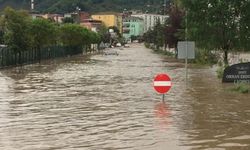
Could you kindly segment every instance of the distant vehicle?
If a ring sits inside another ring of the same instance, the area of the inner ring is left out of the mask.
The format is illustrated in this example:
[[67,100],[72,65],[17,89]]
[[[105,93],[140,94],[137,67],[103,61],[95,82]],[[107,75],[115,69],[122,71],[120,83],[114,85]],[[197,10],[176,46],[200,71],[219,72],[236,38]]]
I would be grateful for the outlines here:
[[116,45],[117,47],[121,47],[122,46],[121,43],[117,43]]
[[0,43],[0,48],[6,48],[8,46],[6,45],[1,45]]
[[111,50],[107,51],[106,51],[102,54],[105,55],[114,55],[118,56],[120,54],[116,51]]
[[129,48],[130,46],[127,44],[124,45],[125,48]]

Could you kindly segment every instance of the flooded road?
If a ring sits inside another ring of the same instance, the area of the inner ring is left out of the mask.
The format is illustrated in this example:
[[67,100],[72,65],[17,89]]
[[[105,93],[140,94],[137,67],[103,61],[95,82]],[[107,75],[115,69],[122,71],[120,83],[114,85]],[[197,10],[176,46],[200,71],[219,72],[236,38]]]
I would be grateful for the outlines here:
[[[189,70],[189,82],[186,87],[184,80],[185,76],[181,63],[171,62],[159,55],[153,53],[139,44],[134,44],[129,48],[114,50],[120,55],[97,55],[90,57],[77,57],[64,60],[58,60],[40,65],[26,66],[22,69],[1,70],[0,75],[0,150],[187,150],[233,150],[237,149],[246,150],[250,149],[250,96],[227,91],[228,85],[222,85],[211,68],[193,68]],[[166,103],[161,103],[161,97],[153,89],[152,84],[153,78],[158,73],[167,73],[172,77],[173,87],[166,97]]]

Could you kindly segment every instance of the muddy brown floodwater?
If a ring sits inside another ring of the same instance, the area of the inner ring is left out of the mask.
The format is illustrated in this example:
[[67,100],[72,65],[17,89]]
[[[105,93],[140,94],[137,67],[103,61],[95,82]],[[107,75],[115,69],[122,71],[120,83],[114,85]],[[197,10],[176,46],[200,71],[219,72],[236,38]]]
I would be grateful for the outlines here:
[[[161,56],[153,53],[139,44],[134,44],[129,48],[121,49],[115,49],[120,55],[97,55],[90,57],[77,57],[59,60],[52,62],[12,69],[0,71],[0,150],[190,150],[250,150],[250,95],[239,94],[226,90],[230,85],[224,85],[217,79],[213,69],[207,68],[193,68],[189,70],[189,82],[187,86],[184,81],[184,70],[181,63],[169,62]],[[161,103],[161,96],[154,92],[152,85],[153,78],[158,73],[168,73],[173,81],[173,87],[166,97],[165,103]]]

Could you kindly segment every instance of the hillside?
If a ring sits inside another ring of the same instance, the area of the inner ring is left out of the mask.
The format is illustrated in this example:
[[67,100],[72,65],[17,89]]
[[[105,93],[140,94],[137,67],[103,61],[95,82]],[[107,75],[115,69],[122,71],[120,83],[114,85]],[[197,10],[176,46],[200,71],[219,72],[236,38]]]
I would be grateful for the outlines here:
[[[36,11],[43,12],[52,12],[61,13],[74,11],[77,6],[81,8],[84,11],[91,12],[112,11],[121,11],[125,9],[130,10],[140,10],[144,11],[155,12],[159,11],[163,4],[163,0],[35,0],[35,3]],[[4,7],[9,6],[19,9],[20,8],[29,10],[30,2],[30,0],[0,0],[0,10],[3,10]]]

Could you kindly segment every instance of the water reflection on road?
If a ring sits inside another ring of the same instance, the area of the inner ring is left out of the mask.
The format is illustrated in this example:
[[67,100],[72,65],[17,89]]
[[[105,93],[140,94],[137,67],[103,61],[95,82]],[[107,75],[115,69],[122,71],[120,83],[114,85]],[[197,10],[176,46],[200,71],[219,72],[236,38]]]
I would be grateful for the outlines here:
[[[127,48],[123,50],[117,49],[118,55],[97,55],[90,57],[80,57],[58,60],[40,65],[27,66],[21,69],[12,69],[1,71],[0,76],[0,149],[9,150],[49,150],[53,149],[76,150],[95,150],[99,149],[112,150],[122,149],[127,150],[157,150],[213,149],[231,150],[238,149],[250,149],[250,100],[249,95],[243,95],[226,91],[227,85],[222,85],[217,79],[211,68],[193,68],[189,70],[190,76],[190,81],[187,89],[184,83],[182,64],[175,62],[171,62],[138,44],[134,44],[131,48]],[[172,77],[174,86],[166,97],[165,103],[161,103],[161,96],[153,92],[152,81],[156,73],[167,73]]]

